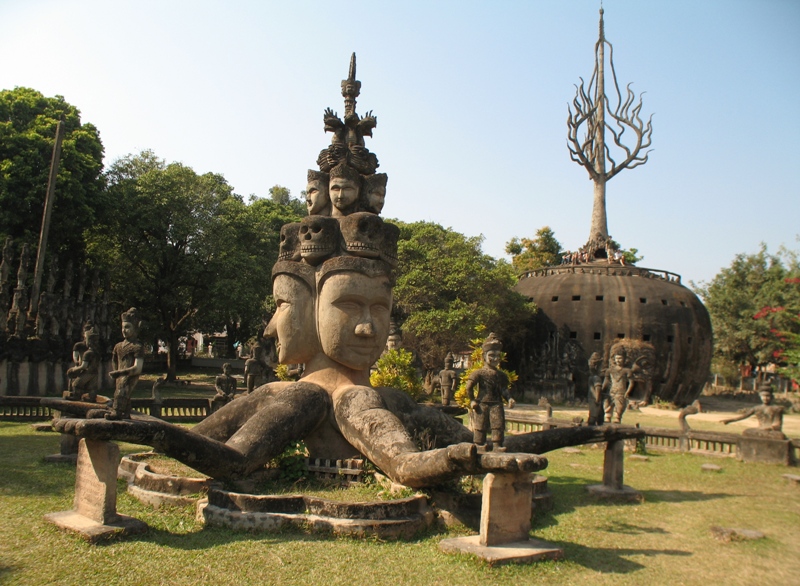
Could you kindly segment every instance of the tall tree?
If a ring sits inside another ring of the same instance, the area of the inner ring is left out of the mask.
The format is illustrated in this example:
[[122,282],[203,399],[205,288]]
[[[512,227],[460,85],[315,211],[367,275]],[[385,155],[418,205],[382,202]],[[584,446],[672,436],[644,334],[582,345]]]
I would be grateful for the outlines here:
[[403,321],[404,345],[417,353],[427,369],[440,368],[447,351],[467,350],[476,327],[482,325],[498,334],[506,342],[512,343],[523,334],[525,321],[531,316],[534,309],[524,298],[511,289],[516,281],[512,267],[507,263],[484,254],[481,249],[482,237],[468,237],[434,223],[426,222],[405,223],[393,220],[401,229],[398,245],[399,273],[394,293],[396,311]]
[[545,226],[537,230],[533,239],[513,237],[506,245],[506,252],[512,256],[512,264],[517,273],[522,273],[540,268],[561,264],[562,247],[549,226]]
[[[168,378],[175,378],[178,340],[196,315],[213,306],[229,301],[223,282],[230,282],[231,255],[238,245],[237,235],[230,229],[244,204],[221,175],[210,173],[199,175],[190,168],[178,163],[167,164],[148,150],[138,155],[125,157],[112,164],[107,174],[109,195],[114,207],[108,224],[97,227],[91,239],[92,251],[110,269],[118,300],[125,305],[136,305],[155,321],[155,333],[163,337],[169,345]],[[233,278],[245,277],[247,273],[237,274]]]
[[288,188],[279,185],[275,185],[269,189],[270,200],[277,204],[291,208],[296,214],[303,215],[307,215],[307,209],[305,201],[305,192],[301,191],[302,199],[292,197],[291,192]]
[[56,186],[56,194],[50,229],[49,250],[82,260],[84,249],[83,234],[104,212],[102,167],[103,149],[97,129],[91,123],[81,123],[79,110],[65,101],[61,95],[49,98],[30,88],[19,87],[12,90],[0,90],[0,238],[10,236],[19,241],[36,246],[41,225],[49,171],[57,125],[60,120],[66,125]]
[[771,330],[800,333],[797,322],[792,320],[792,312],[775,312],[772,319],[764,319],[767,308],[800,308],[800,289],[793,285],[792,279],[800,276],[800,269],[794,254],[783,251],[777,255],[769,254],[763,243],[758,253],[750,255],[740,254],[735,257],[730,267],[724,268],[708,283],[702,283],[695,289],[704,302],[711,317],[714,334],[714,351],[716,356],[734,365],[749,365],[754,368],[778,361],[782,344]]

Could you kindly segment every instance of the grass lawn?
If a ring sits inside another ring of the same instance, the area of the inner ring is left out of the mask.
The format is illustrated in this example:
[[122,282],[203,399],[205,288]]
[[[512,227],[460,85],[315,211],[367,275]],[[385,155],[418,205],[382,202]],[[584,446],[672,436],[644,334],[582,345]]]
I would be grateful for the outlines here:
[[[249,584],[388,584],[392,585],[561,584],[623,585],[660,584],[797,584],[800,573],[800,488],[781,477],[798,469],[692,456],[649,454],[649,461],[626,461],[626,483],[643,492],[646,502],[639,505],[605,505],[586,496],[585,486],[601,481],[602,450],[586,448],[580,454],[550,453],[549,482],[555,509],[537,518],[532,535],[564,547],[565,561],[491,568],[471,557],[440,554],[437,542],[457,532],[432,531],[411,542],[386,542],[308,535],[297,532],[263,535],[204,528],[195,520],[193,508],[154,510],[129,497],[120,483],[118,511],[139,518],[150,525],[149,533],[94,547],[44,522],[43,514],[71,509],[75,472],[70,465],[44,463],[41,457],[58,451],[58,436],[52,433],[35,433],[28,424],[0,422],[0,584],[130,585]],[[714,525],[763,531],[767,538],[758,541],[722,543],[712,538],[709,528]],[[721,473],[702,473],[699,467],[709,461],[723,467]],[[122,452],[141,451],[137,446],[122,444]]]

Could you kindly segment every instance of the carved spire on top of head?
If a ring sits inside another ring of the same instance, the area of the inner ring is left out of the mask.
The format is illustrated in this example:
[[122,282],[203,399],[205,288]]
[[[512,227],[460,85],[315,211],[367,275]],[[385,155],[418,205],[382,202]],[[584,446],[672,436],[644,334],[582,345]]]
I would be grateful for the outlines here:
[[337,113],[329,108],[326,109],[323,118],[325,131],[334,133],[330,146],[320,152],[317,162],[321,171],[328,172],[342,161],[364,175],[373,174],[379,165],[377,157],[365,147],[364,136],[372,136],[372,129],[377,125],[377,120],[370,111],[365,116],[361,117],[356,113],[356,98],[360,93],[361,83],[355,79],[356,73],[356,60],[354,52],[351,59],[348,79],[342,81],[342,94],[345,99],[345,113],[344,120],[340,119]]

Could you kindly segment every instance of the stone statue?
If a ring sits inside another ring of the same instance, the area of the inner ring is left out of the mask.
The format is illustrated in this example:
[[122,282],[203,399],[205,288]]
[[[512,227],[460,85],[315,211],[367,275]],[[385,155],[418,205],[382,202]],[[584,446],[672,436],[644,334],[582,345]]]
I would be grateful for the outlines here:
[[244,378],[246,389],[248,394],[265,382],[269,366],[266,359],[266,351],[259,340],[253,346],[251,353],[251,357],[246,360],[244,370]]
[[[503,399],[508,399],[509,408],[514,408],[516,402],[510,396],[508,388],[510,383],[506,374],[499,369],[502,356],[502,343],[492,332],[486,339],[482,345],[484,366],[469,375],[466,385],[466,390],[473,416],[474,443],[481,448],[486,448],[486,431],[491,428],[491,437],[494,451],[505,451],[504,442],[505,421]],[[478,393],[476,398],[474,388],[477,384]]]
[[748,436],[783,440],[787,437],[782,433],[783,415],[784,407],[777,405],[772,405],[773,395],[769,384],[761,384],[759,391],[762,405],[747,409],[740,415],[736,417],[722,420],[722,423],[727,424],[745,419],[754,415],[756,416],[758,423],[758,427],[745,429],[743,435]]
[[83,329],[83,341],[75,344],[73,348],[73,361],[75,365],[67,370],[67,376],[69,380],[69,389],[67,398],[71,400],[87,400],[95,403],[99,384],[99,372],[101,358],[99,348],[99,333],[91,322],[87,322]]
[[682,431],[687,432],[691,429],[686,419],[688,415],[693,415],[702,412],[702,406],[699,400],[695,400],[693,403],[683,408],[679,413],[678,419],[681,426]]
[[598,352],[594,352],[589,359],[589,369],[590,373],[588,381],[588,400],[589,406],[588,425],[604,425],[603,380],[600,370],[601,365],[603,361],[602,357]]
[[[468,429],[441,410],[417,404],[404,391],[369,386],[370,368],[382,352],[388,339],[399,230],[373,213],[356,211],[361,176],[373,174],[378,160],[363,147],[363,136],[370,136],[376,120],[369,114],[361,119],[354,111],[359,88],[353,59],[349,78],[342,85],[345,102],[345,121],[326,111],[326,129],[335,132],[331,147],[319,154],[320,171],[330,173],[330,196],[333,206],[332,217],[314,215],[282,228],[279,259],[273,268],[273,295],[278,307],[264,334],[277,340],[278,360],[283,364],[306,364],[300,381],[272,381],[221,407],[191,430],[156,419],[135,414],[131,420],[61,418],[54,423],[56,430],[92,439],[127,441],[151,446],[214,478],[242,478],[263,467],[294,441],[303,440],[313,458],[343,459],[363,454],[394,481],[411,487],[432,486],[461,476],[491,472],[533,472],[547,466],[540,453],[585,441],[608,441],[622,432],[583,427],[511,436],[505,444],[515,453],[479,452]],[[507,379],[498,380],[499,341],[495,338],[486,349],[486,378],[476,377],[480,401],[492,394],[506,394]],[[434,439],[433,449],[420,450],[413,438],[427,428]],[[503,447],[502,425],[494,445]]]
[[124,340],[116,344],[112,353],[112,370],[108,373],[116,382],[115,392],[110,410],[102,414],[105,418],[110,420],[129,419],[131,412],[131,396],[137,384],[144,365],[144,346],[137,340],[141,323],[138,312],[134,307],[129,310],[121,314],[122,333]]
[[440,371],[438,377],[441,390],[442,402],[442,406],[448,406],[455,393],[457,386],[457,374],[453,369],[454,358],[452,354],[449,352],[445,358],[444,369]]
[[628,398],[633,388],[635,382],[632,376],[632,369],[625,367],[625,356],[622,349],[612,356],[610,365],[606,373],[604,382],[602,388],[604,392],[608,389],[609,395],[606,401],[605,412],[608,420],[611,422],[613,413],[613,423],[621,423],[621,419],[628,405]]
[[232,367],[230,363],[224,363],[222,367],[223,372],[215,378],[215,386],[216,394],[212,402],[218,407],[227,403],[233,400],[235,396],[237,388],[237,380],[231,375]]
[[309,216],[316,215],[327,216],[331,216],[331,202],[328,191],[330,179],[328,174],[318,171],[308,170],[306,192],[306,203]]

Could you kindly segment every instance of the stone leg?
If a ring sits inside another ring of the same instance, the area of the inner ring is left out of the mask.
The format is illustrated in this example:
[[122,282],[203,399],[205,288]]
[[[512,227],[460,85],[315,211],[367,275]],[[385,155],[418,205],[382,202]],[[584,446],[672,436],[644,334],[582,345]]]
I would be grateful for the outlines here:
[[119,448],[116,444],[104,441],[81,439],[79,446],[73,510],[45,515],[45,519],[64,529],[76,532],[89,541],[94,542],[114,535],[141,532],[145,531],[147,527],[144,523],[133,518],[118,514],[116,510],[117,480],[117,470],[120,460]]
[[607,442],[605,453],[603,472],[603,485],[593,485],[586,487],[590,494],[603,498],[632,502],[643,502],[642,494],[628,486],[623,484],[624,470],[624,442],[620,440]]
[[515,563],[528,563],[540,560],[563,558],[563,550],[549,543],[529,538],[531,526],[530,520],[532,511],[532,478],[530,474],[517,472],[508,474],[487,474],[484,479],[480,527],[480,535],[448,539],[440,541],[440,549],[446,552],[473,554],[485,560],[490,564]]

